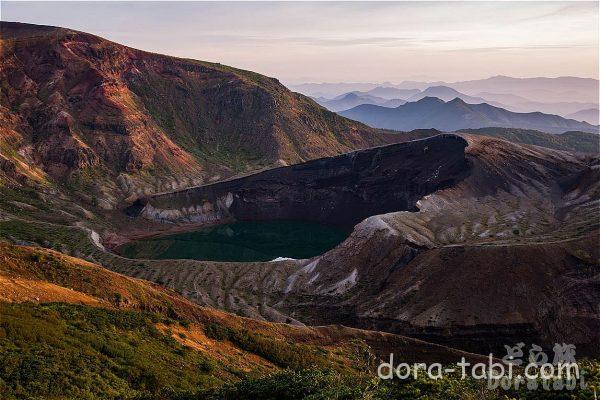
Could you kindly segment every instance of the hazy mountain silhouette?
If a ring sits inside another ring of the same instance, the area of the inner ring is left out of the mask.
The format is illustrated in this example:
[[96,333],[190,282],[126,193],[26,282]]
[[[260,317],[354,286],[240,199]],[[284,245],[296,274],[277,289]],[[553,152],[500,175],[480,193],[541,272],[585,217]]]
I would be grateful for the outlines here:
[[336,97],[336,98],[329,100],[322,97],[316,98],[312,98],[317,102],[331,111],[336,111],[334,112],[345,110],[364,104],[370,104],[379,105],[385,107],[398,107],[398,106],[406,103],[406,100],[398,99],[392,99],[390,100],[380,97],[369,95],[363,92],[351,92]]
[[516,112],[525,112],[540,111],[545,113],[565,115],[587,108],[593,108],[598,104],[599,92],[599,80],[590,78],[565,77],[548,78],[544,77],[528,78],[517,78],[505,76],[496,76],[484,79],[453,82],[437,81],[433,82],[413,81],[404,81],[398,84],[388,83],[309,83],[290,86],[292,89],[311,96],[322,96],[330,98],[340,94],[355,91],[369,91],[368,94],[386,98],[408,98],[398,94],[389,97],[378,91],[378,87],[384,87],[388,91],[395,89],[404,91],[408,90],[419,91],[425,90],[430,87],[443,86],[455,89],[465,95],[484,98],[488,104],[495,102],[502,104]]
[[568,118],[573,119],[579,121],[584,121],[591,124],[599,124],[599,118],[600,110],[597,108],[587,109],[578,111],[567,116]]
[[343,116],[363,122],[374,127],[406,131],[421,128],[433,128],[445,131],[454,131],[467,128],[502,127],[532,129],[553,133],[559,133],[572,130],[576,130],[588,132],[598,132],[598,127],[587,123],[564,118],[559,116],[537,112],[529,113],[517,113],[487,104],[469,104],[458,98],[448,102],[432,97],[426,97],[416,102],[410,102],[393,109],[371,105],[361,105],[349,110],[341,112]]
[[464,94],[450,87],[446,86],[431,86],[423,91],[416,94],[408,99],[408,101],[413,102],[418,101],[426,97],[435,97],[447,102],[452,100],[458,98],[469,104],[474,104],[489,103],[498,106],[503,106],[499,103],[494,103],[490,102],[483,98],[479,97],[475,97]]
[[523,97],[506,93],[501,93],[481,92],[474,95],[485,99],[488,104],[501,103],[502,107],[515,112],[531,112],[538,111],[550,114],[556,114],[571,119],[570,115],[581,110],[598,108],[598,102],[579,102],[575,101],[569,102],[562,101],[558,102],[547,102],[533,101]]
[[366,92],[367,94],[387,99],[400,99],[407,100],[411,97],[420,93],[420,89],[400,89],[392,87],[379,86]]
[[573,77],[567,77],[547,78],[543,77],[529,78],[517,78],[505,76],[496,76],[486,79],[457,82],[446,85],[467,94],[473,95],[482,92],[486,92],[517,95],[533,101],[546,103],[557,102],[598,102],[599,82],[597,79]]

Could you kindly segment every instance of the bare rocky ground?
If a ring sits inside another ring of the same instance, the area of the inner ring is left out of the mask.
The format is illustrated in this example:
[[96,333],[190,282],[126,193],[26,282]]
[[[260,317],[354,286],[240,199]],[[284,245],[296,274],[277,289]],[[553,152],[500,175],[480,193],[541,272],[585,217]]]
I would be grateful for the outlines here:
[[[177,291],[194,302],[260,320],[312,325],[335,323],[408,335],[479,353],[501,349],[503,344],[525,341],[547,345],[557,341],[575,343],[582,354],[598,355],[600,265],[598,226],[599,172],[597,159],[494,139],[466,135],[468,146],[464,151],[470,172],[465,178],[422,197],[415,203],[419,211],[402,211],[370,216],[357,224],[346,241],[325,254],[312,259],[261,263],[224,263],[187,260],[127,260],[97,246],[118,234],[116,228],[126,223],[146,228],[145,233],[155,233],[159,225],[163,230],[193,228],[185,223],[177,225],[91,213],[89,220],[77,214],[78,206],[48,195],[42,203],[24,200],[3,204],[4,221],[0,221],[2,236],[14,240],[36,243],[95,261],[117,272],[155,282]],[[53,223],[41,204],[54,204],[74,218],[52,212]],[[433,165],[442,158],[430,153],[427,158]]]
[[330,252],[310,260],[278,263],[233,264],[221,269],[224,264],[212,263],[199,266],[194,262],[183,262],[175,269],[162,266],[124,269],[119,271],[166,284],[198,302],[224,308],[255,318],[316,324],[333,321],[347,325],[408,334],[481,352],[498,349],[503,344],[526,339],[548,345],[554,341],[575,341],[583,351],[598,354],[600,262],[598,228],[599,170],[595,159],[576,157],[571,154],[474,136],[465,136],[469,144],[465,154],[471,165],[470,175],[459,183],[425,196],[417,202],[419,212],[402,211],[372,216],[357,224],[348,239]]

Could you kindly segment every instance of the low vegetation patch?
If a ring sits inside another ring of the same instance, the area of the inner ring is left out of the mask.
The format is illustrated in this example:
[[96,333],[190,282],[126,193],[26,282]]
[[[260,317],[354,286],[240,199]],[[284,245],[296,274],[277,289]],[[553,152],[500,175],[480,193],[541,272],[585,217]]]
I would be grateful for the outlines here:
[[226,340],[231,342],[237,347],[248,352],[255,354],[283,368],[295,369],[321,367],[329,367],[331,363],[326,357],[327,353],[318,353],[317,348],[299,344],[291,344],[284,341],[275,339],[245,330],[230,328],[217,323],[206,324],[205,333],[209,338],[222,341]]
[[36,305],[0,303],[0,391],[2,399],[111,399],[160,398],[161,393],[169,393],[172,398],[178,393],[195,393],[221,384],[217,370],[218,364],[204,355],[180,345],[173,339],[159,332],[151,315],[138,312],[110,310],[75,305],[57,304]]

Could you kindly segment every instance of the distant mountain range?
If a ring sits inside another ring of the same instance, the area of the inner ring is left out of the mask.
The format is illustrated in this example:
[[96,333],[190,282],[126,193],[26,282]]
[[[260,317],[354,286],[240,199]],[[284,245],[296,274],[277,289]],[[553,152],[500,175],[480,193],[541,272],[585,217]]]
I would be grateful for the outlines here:
[[338,111],[347,110],[362,104],[368,104],[379,105],[385,107],[397,107],[406,103],[406,100],[398,99],[387,99],[375,96],[362,92],[350,92],[330,100],[322,97],[312,98],[318,103],[331,111],[337,112]]
[[372,105],[361,105],[339,113],[344,116],[367,124],[373,127],[407,131],[422,128],[433,128],[444,131],[454,131],[471,128],[498,127],[532,129],[553,133],[559,133],[575,130],[594,133],[598,131],[598,127],[587,123],[565,118],[555,115],[538,112],[528,113],[517,113],[487,104],[468,104],[464,100],[457,98],[447,102],[435,97],[426,97],[418,101],[410,102],[393,109]]
[[413,102],[418,101],[426,97],[433,97],[438,98],[446,102],[458,98],[469,104],[474,104],[489,103],[498,106],[503,106],[502,104],[490,102],[483,98],[479,97],[475,97],[464,94],[450,87],[444,86],[432,86],[410,97],[407,101]]
[[[516,78],[504,76],[496,76],[491,78],[450,83],[441,81],[431,82],[407,81],[397,84],[387,82],[382,84],[370,83],[310,83],[290,86],[291,89],[314,97],[321,96],[330,99],[345,93],[359,91],[367,94],[389,99],[394,98],[415,101],[427,96],[436,97],[447,101],[457,97],[474,104],[484,102],[515,112],[540,112],[568,117],[572,114],[582,110],[598,108],[599,88],[599,83],[598,79],[570,77],[546,78]],[[452,94],[449,89],[455,90],[457,93]],[[444,89],[444,93],[439,92]]]
[[379,86],[366,92],[366,93],[373,96],[376,96],[387,99],[400,99],[407,100],[413,96],[421,92],[421,90],[417,89],[401,89],[390,87]]
[[500,106],[514,112],[533,112],[537,111],[550,114],[556,114],[568,118],[572,118],[580,121],[584,121],[584,119],[573,118],[571,115],[579,111],[589,109],[598,108],[598,103],[590,102],[565,101],[553,102],[547,102],[533,101],[523,97],[511,94],[503,93],[480,92],[475,95],[485,99],[488,104]]
[[485,79],[457,82],[446,85],[468,94],[474,94],[484,92],[510,94],[523,97],[532,101],[545,103],[558,102],[598,102],[599,82],[597,79],[573,77],[568,77],[548,78],[544,77],[530,78],[516,78],[505,76],[497,76]]
[[[453,82],[436,81],[432,82],[416,81],[404,81],[398,84],[388,82],[380,83],[314,83],[292,84],[287,86],[292,90],[313,96],[322,96],[330,98],[352,91],[370,91],[378,87],[392,88],[406,90],[423,90],[432,86],[447,86],[470,95],[485,92],[497,94],[508,94],[521,97],[531,101],[548,102],[598,102],[599,84],[598,79],[573,77],[564,77],[548,78],[544,77],[528,78],[517,78],[500,75],[484,79]],[[373,93],[378,96],[385,97],[380,94]]]
[[[463,94],[452,88],[444,86],[433,86],[422,91],[417,89],[411,90],[399,89],[387,87],[378,87],[366,92],[356,91],[343,94],[332,99],[328,99],[324,97],[313,97],[314,100],[331,111],[337,112],[350,109],[363,104],[368,104],[377,105],[390,108],[395,108],[408,102],[412,102],[420,100],[426,97],[435,97],[445,101],[449,101],[455,98],[459,98],[467,103],[476,104],[487,102],[484,98],[471,96]],[[501,107],[504,106],[499,103],[492,102],[493,105]]]

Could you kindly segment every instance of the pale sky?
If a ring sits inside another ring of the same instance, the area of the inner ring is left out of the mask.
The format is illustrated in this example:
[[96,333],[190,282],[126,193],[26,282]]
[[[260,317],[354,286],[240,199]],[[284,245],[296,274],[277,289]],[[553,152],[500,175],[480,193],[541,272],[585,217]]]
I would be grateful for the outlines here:
[[177,56],[217,62],[266,74],[287,83],[314,82],[398,82],[408,79],[453,81],[483,78],[499,74],[520,77],[545,76],[563,76],[598,77],[599,2],[296,2],[70,2],[0,2],[1,20],[63,26],[92,33],[140,49]]

